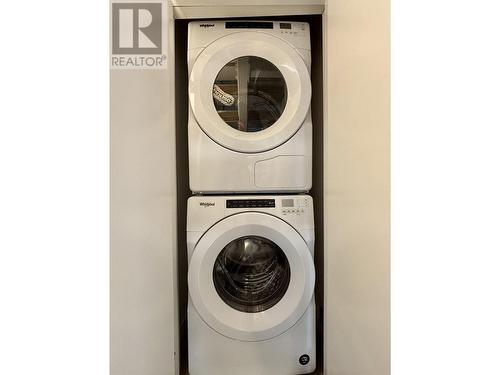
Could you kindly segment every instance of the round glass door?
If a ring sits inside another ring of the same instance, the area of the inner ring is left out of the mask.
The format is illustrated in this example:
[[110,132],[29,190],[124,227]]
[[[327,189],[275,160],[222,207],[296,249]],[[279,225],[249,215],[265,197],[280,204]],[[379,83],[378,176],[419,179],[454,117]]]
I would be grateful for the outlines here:
[[274,242],[260,236],[244,236],[234,240],[225,246],[216,259],[213,271],[213,279],[216,291],[226,304],[239,311],[252,313],[264,311],[270,308],[280,301],[287,291],[290,280],[290,266],[284,252]]
[[213,87],[213,102],[220,117],[231,127],[242,132],[258,132],[271,126],[279,119],[285,108],[287,100],[287,87],[284,77],[276,66],[263,58],[252,56],[243,56],[232,60],[223,67],[217,75]]

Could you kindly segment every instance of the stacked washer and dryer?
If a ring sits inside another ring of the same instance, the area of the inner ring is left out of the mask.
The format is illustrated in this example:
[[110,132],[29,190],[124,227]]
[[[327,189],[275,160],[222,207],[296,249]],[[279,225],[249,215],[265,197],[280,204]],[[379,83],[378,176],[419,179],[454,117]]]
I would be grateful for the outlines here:
[[188,127],[190,188],[194,195],[188,199],[187,216],[188,285],[188,351],[189,371],[191,375],[286,375],[312,373],[316,368],[314,234],[313,200],[307,193],[312,186],[312,158],[311,83],[310,77],[311,59],[309,25],[301,22],[263,21],[217,21],[190,22],[188,28],[189,113]]

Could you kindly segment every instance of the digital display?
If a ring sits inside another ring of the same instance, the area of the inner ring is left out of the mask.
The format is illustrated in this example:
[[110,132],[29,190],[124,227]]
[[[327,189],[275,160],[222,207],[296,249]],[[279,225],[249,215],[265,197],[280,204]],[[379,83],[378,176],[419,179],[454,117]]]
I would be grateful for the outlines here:
[[291,29],[291,24],[289,23],[280,23],[279,26],[280,24],[280,29]]
[[226,208],[255,208],[259,207],[260,208],[275,208],[275,199],[228,199],[226,202]]
[[294,207],[294,200],[292,199],[282,199],[282,207]]
[[236,21],[229,21],[225,23],[225,27],[228,29],[235,29],[239,28],[246,29],[273,29],[273,23],[271,22],[264,22],[240,21],[242,22]]

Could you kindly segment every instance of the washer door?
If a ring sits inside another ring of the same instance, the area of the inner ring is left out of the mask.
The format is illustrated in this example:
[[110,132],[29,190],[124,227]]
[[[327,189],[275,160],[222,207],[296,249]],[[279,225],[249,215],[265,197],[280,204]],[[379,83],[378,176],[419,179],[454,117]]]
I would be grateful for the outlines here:
[[189,92],[190,104],[198,124],[209,137],[221,145],[234,151],[249,153],[262,152],[279,146],[295,134],[302,124],[309,109],[311,97],[311,85],[309,73],[304,61],[295,49],[286,42],[278,38],[262,32],[239,32],[221,38],[206,47],[194,63],[189,82]]
[[216,224],[205,233],[196,246],[189,263],[188,280],[189,293],[195,308],[200,316],[211,328],[228,337],[244,341],[260,341],[272,338],[284,332],[294,325],[305,312],[310,303],[314,292],[315,274],[312,256],[304,240],[289,224],[273,216],[262,213],[247,212],[234,215],[226,218]]

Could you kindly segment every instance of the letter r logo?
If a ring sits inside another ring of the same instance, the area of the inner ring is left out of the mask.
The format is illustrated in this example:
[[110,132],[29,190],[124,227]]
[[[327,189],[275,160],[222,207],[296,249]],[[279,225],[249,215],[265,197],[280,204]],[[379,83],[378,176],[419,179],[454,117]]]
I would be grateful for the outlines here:
[[162,38],[162,10],[161,3],[112,3],[112,54],[161,54]]

